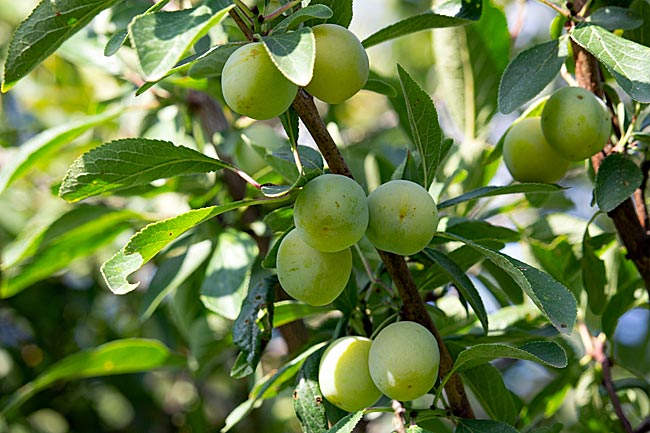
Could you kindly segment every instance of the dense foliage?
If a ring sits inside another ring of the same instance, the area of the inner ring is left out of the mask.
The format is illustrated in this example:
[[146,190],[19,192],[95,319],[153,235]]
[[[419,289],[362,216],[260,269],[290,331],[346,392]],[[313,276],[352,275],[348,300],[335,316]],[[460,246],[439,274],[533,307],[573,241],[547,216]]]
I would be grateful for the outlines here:
[[[159,0],[43,0],[39,3],[0,1],[0,46],[4,61],[0,123],[0,433],[258,431],[349,432],[650,432],[650,186],[650,1],[505,2],[496,0],[365,2],[353,0]],[[567,85],[578,100],[560,100]],[[336,183],[321,196],[319,184]]]

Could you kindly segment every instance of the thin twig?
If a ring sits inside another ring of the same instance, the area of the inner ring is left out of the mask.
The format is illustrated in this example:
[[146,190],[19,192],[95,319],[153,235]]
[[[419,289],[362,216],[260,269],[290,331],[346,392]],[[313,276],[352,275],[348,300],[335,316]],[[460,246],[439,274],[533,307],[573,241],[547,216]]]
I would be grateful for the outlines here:
[[554,4],[547,0],[537,0],[539,1],[545,5],[551,8],[560,14],[568,18],[572,17],[569,11],[558,6]]
[[229,12],[229,14],[233,20],[244,34],[247,40],[252,41],[255,39],[254,34],[250,27],[245,22],[241,16],[237,11],[237,8],[232,8]]

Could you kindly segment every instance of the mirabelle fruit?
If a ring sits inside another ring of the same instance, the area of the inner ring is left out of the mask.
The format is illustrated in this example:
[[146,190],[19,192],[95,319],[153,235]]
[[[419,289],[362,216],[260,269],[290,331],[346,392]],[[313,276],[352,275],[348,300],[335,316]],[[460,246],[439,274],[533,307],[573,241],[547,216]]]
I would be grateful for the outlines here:
[[311,94],[322,101],[332,104],[342,103],[358,92],[365,84],[369,75],[369,61],[365,50],[358,38],[350,31],[344,27],[333,24],[322,24],[312,27],[315,39],[315,63],[312,81],[304,88]]
[[336,299],[344,289],[350,277],[352,265],[352,255],[349,248],[335,253],[322,252],[314,249],[304,242],[296,230],[292,230],[281,242],[278,250],[276,263],[278,279],[282,287],[290,296],[307,304],[317,306],[325,305]]
[[365,193],[358,183],[346,176],[331,174],[326,174],[317,177],[306,184],[295,201],[294,212],[294,221],[297,231],[305,242],[315,249],[325,252],[334,252],[344,250],[359,241],[365,232],[368,224],[368,206]]
[[368,358],[372,341],[366,337],[348,336],[336,340],[328,346],[321,359],[319,370],[319,385],[324,397],[334,405],[349,412],[354,412],[375,404],[382,394],[375,385],[370,376]]
[[438,223],[438,212],[435,202],[428,192],[423,187],[416,183],[404,180],[394,180],[381,185],[368,195],[369,221],[366,236],[371,243],[378,249],[401,255],[412,255],[420,251],[429,244],[436,231]]
[[544,106],[541,117],[541,127],[544,135],[549,144],[561,155],[565,158],[572,161],[578,161],[586,159],[603,149],[610,136],[611,130],[611,116],[604,103],[592,93],[582,88],[576,87],[564,87],[553,93]]
[[503,146],[503,155],[506,166],[514,179],[521,182],[531,182],[552,183],[561,179],[565,174],[569,166],[570,162],[558,153],[547,141],[542,132],[539,116],[522,119],[512,125],[506,135]]
[[222,89],[224,98],[228,106],[237,113],[259,120],[269,119],[278,116],[288,109],[296,95],[298,87],[281,74],[273,63],[261,42],[257,42],[244,45],[238,49],[229,57],[224,66],[222,74]]
[[373,341],[369,354],[369,367],[371,376],[378,389],[390,398],[401,401],[407,401],[416,399],[426,394],[433,386],[437,378],[440,360],[438,344],[434,336],[420,324],[409,321],[404,321],[391,324],[382,330]]

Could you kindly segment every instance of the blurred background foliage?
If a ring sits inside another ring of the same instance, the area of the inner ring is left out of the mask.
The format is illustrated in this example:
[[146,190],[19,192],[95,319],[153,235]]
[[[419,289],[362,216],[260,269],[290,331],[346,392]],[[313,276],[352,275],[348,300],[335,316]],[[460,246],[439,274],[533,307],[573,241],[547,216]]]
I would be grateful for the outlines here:
[[[174,76],[137,98],[133,93],[142,84],[133,52],[127,47],[110,58],[102,54],[109,36],[151,5],[148,1],[126,0],[94,21],[6,94],[0,95],[0,167],[8,163],[24,143],[41,131],[119,107],[120,113],[79,136],[40,163],[0,195],[0,238],[3,272],[28,241],[75,207],[88,220],[102,216],[95,206],[131,210],[103,235],[91,252],[53,260],[62,265],[15,296],[0,300],[0,401],[65,356],[113,340],[132,337],[154,338],[189,358],[189,368],[61,382],[29,399],[10,423],[0,427],[9,433],[126,432],[206,432],[222,428],[229,413],[247,398],[251,384],[300,351],[276,332],[265,352],[261,367],[251,379],[235,380],[228,375],[237,355],[229,330],[233,322],[206,309],[199,297],[214,240],[229,226],[245,230],[249,237],[261,238],[260,217],[272,209],[232,212],[199,227],[191,241],[207,241],[188,262],[193,270],[156,310],[141,314],[151,303],[146,288],[174,285],[170,281],[187,254],[181,240],[138,273],[141,289],[127,296],[115,296],[106,289],[98,269],[139,228],[147,222],[251,192],[233,189],[226,176],[201,175],[170,179],[119,197],[102,198],[86,208],[64,203],[55,193],[70,163],[84,151],[116,138],[141,136],[168,140],[213,154],[211,139],[218,144],[215,151],[263,179],[269,179],[254,147],[270,148],[283,141],[277,120],[251,126],[240,120],[233,128],[227,126],[234,116],[219,107],[220,93],[217,82]],[[507,116],[496,113],[496,92],[499,77],[512,56],[522,48],[547,39],[552,12],[537,2],[500,2],[486,3],[482,20],[467,27],[420,32],[368,49],[374,71],[392,78],[398,61],[433,95],[446,134],[458,144],[447,159],[436,193],[449,198],[483,185],[510,182],[499,158],[488,158],[501,135],[519,113]],[[574,290],[583,303],[581,321],[589,332],[606,331],[612,340],[616,382],[628,390],[620,394],[630,420],[637,425],[650,410],[650,319],[639,276],[614,239],[610,220],[599,216],[590,227],[591,236],[599,239],[598,254],[605,262],[608,276],[607,293],[618,301],[602,315],[589,312],[580,284],[580,243],[593,210],[586,168],[577,163],[563,183],[567,190],[550,196],[518,195],[463,205],[447,213],[448,224],[466,217],[479,218],[516,231],[503,251],[537,265]],[[621,429],[600,382],[599,372],[585,358],[579,331],[562,340],[570,355],[570,368],[553,371],[525,361],[495,362],[508,386],[527,409],[520,412],[524,426],[560,422],[571,432],[609,432]],[[368,190],[387,180],[404,157],[406,137],[391,106],[395,101],[372,92],[361,92],[342,106],[318,106],[356,176]],[[548,337],[556,334],[527,304],[507,298],[508,277],[486,266],[472,268],[473,279],[481,288],[491,316],[491,336],[477,334],[476,317],[467,315],[447,284],[429,288],[439,310],[436,321],[442,333],[465,343],[497,339],[501,329]],[[429,0],[356,0],[352,28],[361,39],[393,21],[430,8]],[[286,432],[301,431],[293,413],[290,387],[251,412],[232,431]],[[0,56],[4,57],[12,32],[37,2],[0,0]],[[327,340],[337,323],[331,315],[307,317],[308,343]],[[370,431],[390,431],[390,418],[378,416],[363,427]],[[205,43],[217,43],[230,31],[227,25],[213,29]],[[415,277],[427,281],[429,269],[413,268]],[[431,430],[448,432],[450,427],[431,420]],[[169,7],[189,7],[193,1],[172,1]],[[371,299],[378,311],[385,299]],[[501,285],[502,299],[493,296]],[[460,73],[469,64],[471,75]],[[304,132],[300,141],[310,141]]]

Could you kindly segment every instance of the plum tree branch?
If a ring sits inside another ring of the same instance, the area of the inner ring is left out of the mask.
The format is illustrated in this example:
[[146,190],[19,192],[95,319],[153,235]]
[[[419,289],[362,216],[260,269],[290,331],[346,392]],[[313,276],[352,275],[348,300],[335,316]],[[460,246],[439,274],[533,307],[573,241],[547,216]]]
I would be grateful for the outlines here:
[[[428,312],[411,274],[403,257],[383,251],[378,251],[381,258],[398,291],[403,303],[401,315],[407,320],[416,322],[426,327],[435,337],[438,342],[440,350],[440,365],[439,376],[444,377],[451,369],[453,365],[452,357]],[[308,93],[301,89],[293,102],[293,107],[314,139],[318,147],[332,172],[353,178],[352,174],[344,159],[328,131],[316,108],[313,99]],[[452,412],[456,416],[466,418],[473,418],[474,414],[459,375],[454,375],[446,384],[445,389]]]

